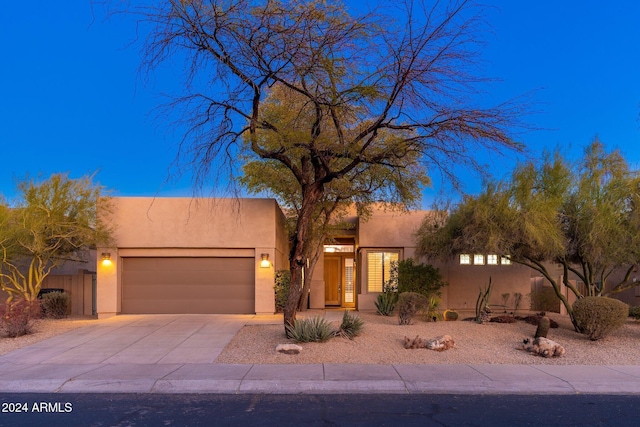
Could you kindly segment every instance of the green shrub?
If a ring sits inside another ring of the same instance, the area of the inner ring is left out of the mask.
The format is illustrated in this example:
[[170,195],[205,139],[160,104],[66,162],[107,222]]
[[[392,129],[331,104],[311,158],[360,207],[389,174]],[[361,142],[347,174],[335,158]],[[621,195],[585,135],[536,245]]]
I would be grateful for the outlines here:
[[559,312],[559,307],[560,301],[552,287],[543,287],[533,291],[529,294],[531,303],[530,307],[532,311],[541,312]]
[[422,264],[416,265],[411,257],[398,263],[398,291],[402,293],[413,292],[423,295],[428,298],[440,295],[440,289],[448,284],[442,280],[442,276],[437,268],[430,265]]
[[45,317],[59,319],[67,316],[71,310],[71,297],[68,293],[60,292],[51,292],[42,295],[41,302],[42,312]]
[[404,292],[399,295],[398,304],[399,325],[406,325],[411,324],[412,319],[418,312],[423,311],[428,307],[429,301],[427,297],[421,294],[413,292]]
[[15,300],[0,307],[0,334],[13,338],[26,335],[32,332],[35,320],[39,318],[41,314],[40,304],[38,300],[30,302],[21,298]]
[[629,317],[633,317],[635,321],[636,320],[640,320],[640,306],[629,306]]
[[377,299],[375,302],[375,304],[378,314],[385,316],[390,316],[394,310],[396,306],[398,299],[398,293],[393,291],[387,291],[378,295]]
[[357,316],[349,313],[347,310],[345,310],[340,327],[333,335],[342,336],[349,339],[353,339],[357,336],[361,334],[364,326],[364,321]]
[[291,277],[290,270],[280,270],[275,273],[275,282],[274,287],[276,312],[283,312],[286,304],[289,292]]
[[615,299],[604,297],[584,297],[573,303],[573,313],[578,329],[592,340],[597,340],[602,338],[621,327],[625,323],[629,313],[627,304]]
[[297,319],[293,325],[286,325],[287,336],[298,342],[322,342],[326,341],[334,335],[330,323],[320,316],[316,316],[312,318]]

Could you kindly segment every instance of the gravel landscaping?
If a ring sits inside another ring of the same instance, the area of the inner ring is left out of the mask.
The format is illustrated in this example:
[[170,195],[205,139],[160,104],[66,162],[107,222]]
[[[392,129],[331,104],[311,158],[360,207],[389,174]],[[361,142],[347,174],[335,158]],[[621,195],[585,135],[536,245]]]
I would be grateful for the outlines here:
[[[412,325],[398,325],[397,317],[386,317],[371,313],[363,312],[358,314],[365,322],[363,334],[352,341],[344,338],[335,338],[323,343],[302,343],[303,351],[298,355],[279,354],[274,350],[278,344],[293,342],[286,339],[281,325],[246,325],[236,336],[217,359],[215,363],[268,364],[302,364],[325,363],[374,364],[556,364],[579,365],[640,365],[640,323],[630,320],[619,330],[602,340],[592,342],[584,335],[576,333],[567,317],[554,314],[548,315],[559,323],[559,328],[550,329],[548,337],[565,347],[566,355],[560,358],[546,358],[533,355],[519,349],[523,339],[534,335],[537,327],[521,321],[512,324],[494,323],[478,324],[471,321],[424,322],[417,319]],[[440,352],[424,349],[405,350],[402,343],[404,336],[412,338],[418,335],[423,338],[431,338],[446,334],[450,335],[455,341],[455,348]],[[339,322],[333,322],[336,330]]]
[[[584,335],[575,333],[568,317],[550,313],[549,317],[558,322],[560,328],[550,329],[548,337],[565,347],[566,355],[560,358],[544,358],[530,354],[519,349],[523,339],[534,335],[536,327],[521,321],[512,324],[496,323],[477,324],[471,321],[426,322],[416,319],[412,325],[398,325],[397,317],[385,317],[369,312],[356,313],[365,321],[364,332],[352,341],[345,338],[336,337],[324,343],[302,343],[303,351],[295,356],[275,352],[276,345],[293,342],[285,338],[282,325],[264,324],[246,325],[228,344],[215,362],[235,364],[303,364],[326,363],[375,364],[556,364],[579,365],[640,365],[640,323],[630,320],[619,330],[599,341],[591,341]],[[47,319],[38,321],[32,334],[17,338],[0,338],[0,355],[66,332],[72,329],[94,324],[100,320],[83,317],[53,320]],[[424,349],[405,350],[402,343],[404,337],[432,338],[444,334],[451,335],[455,342],[455,348],[441,352]],[[336,330],[339,322],[333,322]]]

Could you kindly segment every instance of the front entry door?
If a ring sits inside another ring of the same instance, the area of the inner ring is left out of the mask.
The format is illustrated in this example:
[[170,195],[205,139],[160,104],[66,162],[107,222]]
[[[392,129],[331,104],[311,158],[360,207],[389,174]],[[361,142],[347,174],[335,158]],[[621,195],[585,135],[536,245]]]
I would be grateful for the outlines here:
[[325,254],[324,267],[325,295],[325,306],[337,306],[347,308],[355,308],[355,266],[353,252],[348,254],[332,255]]
[[324,265],[325,298],[325,305],[332,306],[341,306],[342,280],[341,257],[333,257],[325,256]]

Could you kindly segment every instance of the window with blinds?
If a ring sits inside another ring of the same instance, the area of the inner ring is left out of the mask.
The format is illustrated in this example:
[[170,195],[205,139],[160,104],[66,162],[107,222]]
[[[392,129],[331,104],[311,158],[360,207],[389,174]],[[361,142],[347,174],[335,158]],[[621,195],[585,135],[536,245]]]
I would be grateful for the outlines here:
[[398,262],[399,258],[399,252],[367,252],[367,286],[368,292],[383,292],[383,286],[386,281],[390,280],[391,264],[393,262]]

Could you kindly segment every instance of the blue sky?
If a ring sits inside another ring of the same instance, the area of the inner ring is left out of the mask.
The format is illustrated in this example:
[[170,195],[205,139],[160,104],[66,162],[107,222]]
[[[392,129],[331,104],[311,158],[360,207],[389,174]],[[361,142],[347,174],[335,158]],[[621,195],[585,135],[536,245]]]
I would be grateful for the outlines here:
[[[0,143],[2,159],[0,170],[0,194],[12,199],[15,181],[27,175],[45,177],[54,172],[69,172],[73,178],[97,171],[97,180],[117,196],[190,196],[192,192],[189,176],[166,181],[181,135],[170,131],[153,116],[153,108],[162,104],[162,92],[177,93],[180,69],[166,69],[146,81],[138,74],[139,46],[135,44],[136,24],[132,16],[105,20],[103,8],[86,0],[67,0],[60,2],[38,0],[29,3],[5,2],[0,12]],[[522,135],[530,156],[538,157],[543,149],[561,147],[567,151],[579,152],[597,135],[610,148],[620,148],[635,167],[640,167],[640,3],[630,1],[544,0],[533,2],[505,0],[485,0],[486,4],[494,6],[486,15],[492,31],[485,36],[488,43],[483,55],[485,75],[502,80],[491,88],[490,98],[503,101],[535,90],[532,100],[537,111],[526,120],[539,130]],[[485,156],[490,170],[500,177],[511,169],[515,157]],[[468,192],[476,192],[480,187],[478,177],[470,176],[466,179]],[[434,191],[427,191],[424,198],[427,205]]]

